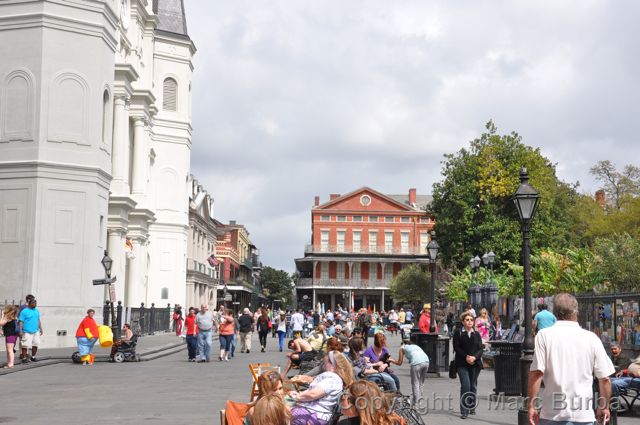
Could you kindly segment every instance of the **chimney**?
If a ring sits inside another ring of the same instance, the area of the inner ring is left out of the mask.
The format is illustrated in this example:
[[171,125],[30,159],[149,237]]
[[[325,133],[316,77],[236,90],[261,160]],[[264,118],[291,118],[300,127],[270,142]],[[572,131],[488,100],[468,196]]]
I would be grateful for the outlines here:
[[230,226],[235,226],[236,224],[236,220],[230,220],[229,223]]
[[409,204],[412,205],[416,204],[416,189],[414,188],[410,188],[409,191]]
[[320,202],[320,198],[319,196],[315,196],[314,201],[314,206],[317,207],[319,206]]
[[595,200],[598,205],[602,208],[604,209],[606,205],[605,190],[601,189],[595,192]]
[[330,201],[337,199],[339,196],[340,198],[340,194],[330,194]]

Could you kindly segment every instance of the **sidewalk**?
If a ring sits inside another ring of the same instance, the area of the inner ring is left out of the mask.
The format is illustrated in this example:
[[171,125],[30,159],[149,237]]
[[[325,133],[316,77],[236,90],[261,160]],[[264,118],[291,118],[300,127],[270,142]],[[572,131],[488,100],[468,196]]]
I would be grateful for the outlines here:
[[[174,333],[160,333],[153,335],[146,335],[139,337],[136,352],[142,356],[154,354],[166,350],[179,347],[185,343],[184,339],[175,335]],[[38,362],[26,364],[20,364],[17,360],[13,370],[0,369],[0,375],[28,369],[34,367],[39,367],[59,363],[62,361],[71,361],[72,354],[77,351],[77,347],[67,347],[63,348],[49,348],[39,349],[36,356]],[[100,347],[97,342],[94,348],[94,353],[97,361],[102,361],[107,360],[110,349]],[[0,350],[0,367],[6,365],[6,350]],[[19,354],[19,349],[16,349],[16,358]],[[3,344],[2,348],[6,347]]]

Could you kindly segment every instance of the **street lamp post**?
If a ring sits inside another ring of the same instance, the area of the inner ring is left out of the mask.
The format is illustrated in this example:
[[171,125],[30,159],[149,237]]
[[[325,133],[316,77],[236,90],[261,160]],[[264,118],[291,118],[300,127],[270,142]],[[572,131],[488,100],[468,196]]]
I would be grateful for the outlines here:
[[517,208],[520,221],[523,238],[522,245],[522,258],[524,273],[524,297],[525,335],[520,362],[521,390],[522,402],[518,415],[518,425],[526,425],[529,423],[527,405],[529,369],[533,359],[534,347],[534,340],[532,330],[532,326],[531,281],[530,248],[530,233],[531,223],[536,213],[540,198],[539,193],[528,183],[529,177],[526,168],[522,167],[520,173],[520,184],[513,198],[515,204]]
[[437,257],[439,246],[436,240],[436,234],[434,230],[431,234],[431,239],[426,248],[432,265],[432,271],[430,293],[430,317],[431,315],[430,322],[429,333],[432,334],[436,332],[435,325],[435,291],[436,277]]
[[489,307],[489,313],[493,315],[493,307],[497,304],[498,298],[498,289],[495,284],[493,267],[495,260],[495,255],[491,250],[487,255],[490,268],[490,278],[489,283],[487,289],[487,303]]
[[[120,339],[120,330],[117,321],[116,322],[115,307],[114,308],[115,301],[111,295],[112,291],[111,290],[112,281],[111,276],[111,271],[113,260],[109,256],[107,250],[105,250],[101,263],[105,271],[106,279],[109,286],[110,313],[111,319],[111,327],[113,335],[114,341]],[[115,281],[115,278],[112,280]]]
[[473,309],[476,310],[476,315],[479,309],[480,301],[480,296],[481,296],[479,284],[479,269],[481,260],[479,256],[475,256],[473,259],[473,268],[475,272],[475,281],[472,290],[472,297],[471,301]]

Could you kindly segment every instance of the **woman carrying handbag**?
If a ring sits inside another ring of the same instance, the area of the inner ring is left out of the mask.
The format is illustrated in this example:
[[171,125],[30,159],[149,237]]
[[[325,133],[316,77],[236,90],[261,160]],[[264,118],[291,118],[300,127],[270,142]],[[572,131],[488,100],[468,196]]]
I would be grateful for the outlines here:
[[453,346],[455,354],[455,364],[460,382],[461,386],[460,391],[460,400],[461,418],[464,419],[470,414],[475,414],[475,408],[477,404],[477,380],[480,372],[483,367],[482,362],[483,344],[480,335],[474,328],[474,316],[469,312],[464,312],[461,317],[462,327],[455,332],[453,338]]

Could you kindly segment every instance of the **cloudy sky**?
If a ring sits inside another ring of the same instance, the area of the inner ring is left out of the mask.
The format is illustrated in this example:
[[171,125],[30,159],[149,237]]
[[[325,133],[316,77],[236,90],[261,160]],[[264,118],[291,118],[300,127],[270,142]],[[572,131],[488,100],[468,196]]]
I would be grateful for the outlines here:
[[640,1],[539,1],[535,2],[419,1],[297,1],[185,0],[189,32],[198,49],[194,62],[192,171],[215,199],[215,218],[245,223],[266,265],[294,271],[293,259],[301,256],[310,236],[310,210],[315,194],[327,201],[330,193],[346,193],[365,185],[386,193],[405,193],[414,186],[420,194],[430,194],[432,184],[440,179],[442,155],[459,150],[483,131],[485,123],[492,118],[502,133],[518,131],[529,145],[536,146],[557,165],[559,175],[564,181],[580,182],[581,190],[591,192],[598,187],[587,171],[599,159],[610,159],[620,167],[628,163],[640,164],[640,108],[640,64],[638,28]]

